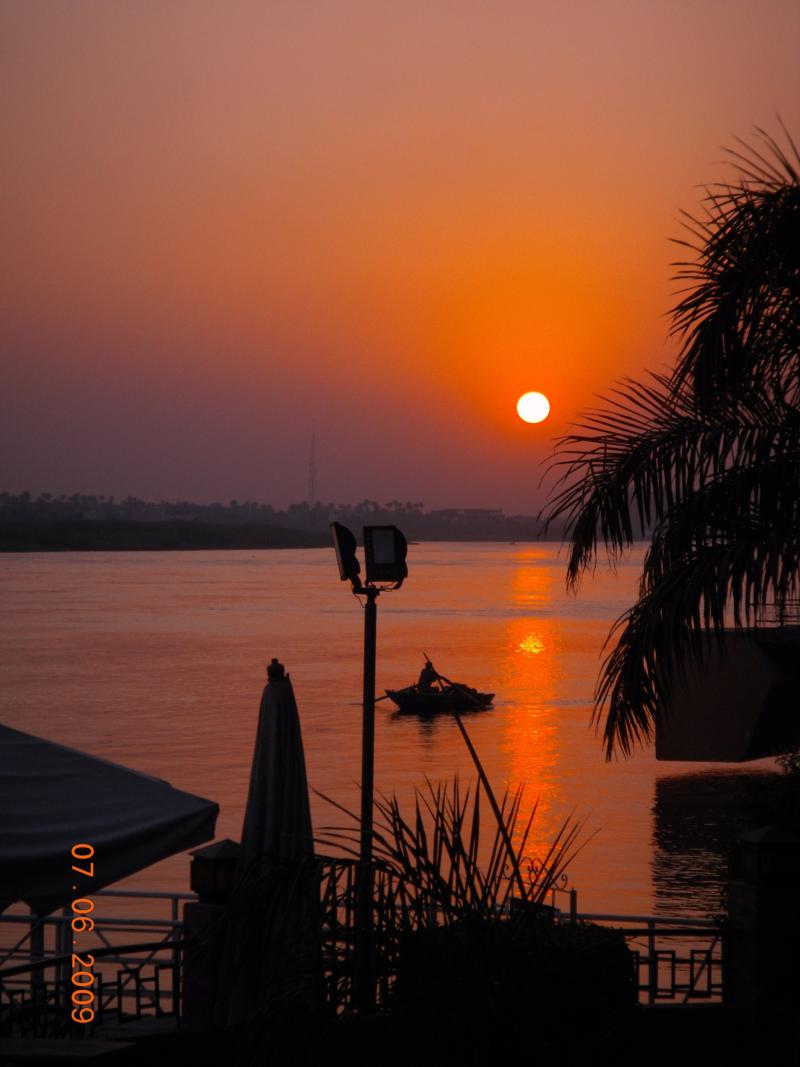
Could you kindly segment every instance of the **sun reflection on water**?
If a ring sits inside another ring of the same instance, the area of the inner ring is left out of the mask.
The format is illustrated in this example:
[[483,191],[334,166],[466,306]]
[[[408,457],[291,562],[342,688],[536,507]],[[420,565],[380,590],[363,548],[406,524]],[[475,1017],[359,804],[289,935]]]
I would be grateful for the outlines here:
[[560,745],[556,703],[556,685],[559,672],[561,622],[552,610],[554,573],[542,550],[537,548],[520,551],[511,574],[510,602],[521,613],[508,617],[500,675],[509,703],[503,745],[506,752],[509,781],[512,790],[521,782],[525,785],[514,843],[520,846],[529,819],[535,807],[535,817],[524,850],[525,860],[545,856],[563,820],[558,773]]
[[536,655],[545,651],[545,646],[541,638],[536,633],[529,633],[520,641],[518,646],[519,650],[528,655]]

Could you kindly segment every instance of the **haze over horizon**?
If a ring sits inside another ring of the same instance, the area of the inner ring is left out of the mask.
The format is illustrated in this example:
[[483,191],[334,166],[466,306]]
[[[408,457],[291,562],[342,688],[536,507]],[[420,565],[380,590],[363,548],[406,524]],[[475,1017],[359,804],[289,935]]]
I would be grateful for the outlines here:
[[[399,7],[347,0],[334,4],[173,1],[160,4],[2,0],[4,188],[3,388],[0,412],[0,488],[206,502],[253,499],[281,506],[306,498],[311,421],[317,421],[317,494],[323,501],[422,500],[429,508],[485,505],[531,515],[542,504],[540,463],[577,413],[622,377],[671,364],[676,345],[666,337],[681,211],[698,212],[703,185],[725,177],[723,150],[760,125],[778,136],[777,114],[800,141],[800,6],[789,0],[571,4],[409,3]],[[546,393],[553,407],[547,422],[526,426],[514,414],[517,397],[530,389]]]

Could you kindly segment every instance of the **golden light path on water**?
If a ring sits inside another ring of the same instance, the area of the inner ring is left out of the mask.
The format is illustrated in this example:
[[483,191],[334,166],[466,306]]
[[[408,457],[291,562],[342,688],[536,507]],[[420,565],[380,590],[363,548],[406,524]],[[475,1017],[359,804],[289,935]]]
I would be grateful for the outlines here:
[[[505,741],[509,757],[509,777],[511,781],[525,783],[526,790],[520,812],[520,822],[515,843],[519,847],[534,804],[536,809],[525,851],[531,857],[543,859],[556,832],[556,809],[559,787],[557,774],[558,752],[557,726],[549,710],[555,697],[555,681],[558,668],[559,645],[556,621],[542,617],[541,608],[550,599],[552,577],[548,570],[535,566],[542,553],[535,550],[520,552],[511,582],[511,601],[523,614],[510,620],[507,625],[506,654],[502,662],[503,678],[509,688],[518,695],[517,704],[508,722]],[[532,782],[528,778],[531,761],[535,761],[538,781]]]
[[[607,627],[595,617],[597,588],[585,590],[588,601],[584,606],[565,594],[563,566],[554,565],[552,545],[518,549],[511,578],[510,601],[516,613],[506,624],[507,635],[502,677],[514,703],[505,730],[509,782],[527,784],[517,837],[521,839],[534,804],[537,808],[525,851],[529,859],[544,859],[567,820],[585,823],[574,843],[582,851],[570,866],[568,888],[578,888],[580,907],[599,906],[620,912],[642,897],[638,889],[649,883],[649,804],[633,801],[634,813],[626,813],[624,823],[616,811],[612,833],[606,811],[615,805],[615,792],[633,799],[643,788],[644,763],[652,773],[652,759],[616,766],[618,783],[602,760],[598,739],[589,727],[592,691]],[[607,887],[610,871],[615,871],[613,893]],[[558,895],[556,904],[566,908],[569,899]],[[647,847],[633,847],[636,839]]]
[[[239,838],[265,663],[274,655],[284,661],[292,676],[300,710],[310,786],[350,808],[358,808],[363,611],[337,576],[332,549],[275,552],[79,553],[0,556],[0,591],[7,609],[0,618],[0,714],[2,722],[169,780],[174,786],[220,802],[217,836]],[[718,906],[718,880],[743,785],[753,769],[691,764],[656,764],[651,751],[608,765],[589,721],[602,644],[612,623],[633,596],[641,552],[612,573],[601,569],[576,599],[564,590],[564,562],[555,545],[426,544],[410,546],[408,582],[378,601],[378,690],[414,681],[426,650],[443,674],[497,695],[492,710],[464,716],[471,737],[497,793],[526,784],[520,818],[526,820],[537,797],[540,801],[526,853],[542,857],[564,819],[573,813],[598,832],[569,871],[582,909],[629,913],[672,912],[706,915]],[[475,784],[475,771],[454,722],[444,716],[430,721],[394,714],[386,700],[377,706],[375,786],[410,808],[415,789],[453,777]],[[145,889],[188,889],[188,858],[181,854],[134,876],[128,884]],[[345,819],[315,792],[311,804],[315,830]],[[483,805],[483,831],[490,830],[489,809]]]

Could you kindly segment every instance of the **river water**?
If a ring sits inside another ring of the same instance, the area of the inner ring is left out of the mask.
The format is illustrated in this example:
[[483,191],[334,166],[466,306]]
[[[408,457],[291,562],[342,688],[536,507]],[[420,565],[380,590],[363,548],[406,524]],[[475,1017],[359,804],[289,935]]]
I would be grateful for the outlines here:
[[[143,771],[220,803],[217,837],[239,837],[265,663],[277,655],[290,671],[300,708],[310,787],[356,809],[360,771],[360,706],[363,614],[359,603],[339,581],[332,550],[35,554],[0,556],[2,722]],[[496,791],[525,783],[522,816],[539,800],[528,852],[540,856],[570,813],[585,820],[584,839],[594,834],[569,870],[581,911],[707,915],[721,910],[719,888],[725,855],[754,785],[775,771],[771,760],[741,767],[656,762],[650,750],[608,764],[590,722],[592,695],[609,626],[633,600],[642,552],[638,551],[615,572],[600,568],[575,597],[564,589],[564,561],[556,545],[424,544],[409,547],[409,580],[378,600],[378,690],[415,681],[425,649],[443,674],[497,694],[494,709],[467,717],[467,726]],[[474,783],[474,768],[453,720],[397,717],[385,701],[377,706],[375,786],[409,804],[416,788],[457,775]],[[188,889],[188,857],[177,855],[127,880],[131,889]],[[312,811],[315,828],[342,824],[344,817],[314,793]]]

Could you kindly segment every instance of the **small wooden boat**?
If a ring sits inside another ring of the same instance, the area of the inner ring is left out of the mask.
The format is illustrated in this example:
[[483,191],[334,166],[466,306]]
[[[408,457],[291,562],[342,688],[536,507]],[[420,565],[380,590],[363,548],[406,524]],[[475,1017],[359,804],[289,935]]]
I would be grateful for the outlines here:
[[413,685],[400,690],[385,690],[386,696],[395,703],[401,713],[430,715],[439,713],[466,712],[485,709],[491,706],[495,693],[483,693],[465,685],[444,685],[439,688]]

